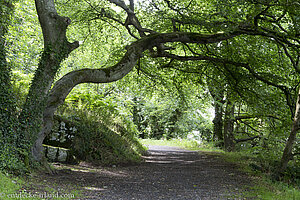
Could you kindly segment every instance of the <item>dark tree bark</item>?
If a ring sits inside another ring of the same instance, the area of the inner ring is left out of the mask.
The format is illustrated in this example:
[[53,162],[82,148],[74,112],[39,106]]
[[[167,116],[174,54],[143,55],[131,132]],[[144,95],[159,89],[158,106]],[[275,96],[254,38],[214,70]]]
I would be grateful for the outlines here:
[[146,132],[142,131],[141,122],[142,124],[142,116],[140,114],[141,109],[140,108],[140,101],[138,97],[134,97],[133,100],[133,104],[134,102],[132,110],[133,123],[136,125],[138,132],[139,130],[139,136],[140,138],[145,139],[145,133]]
[[224,121],[224,147],[226,151],[230,152],[235,150],[234,133],[234,112],[235,106],[228,98],[227,100]]
[[223,106],[220,101],[215,101],[214,104],[215,112],[215,116],[213,120],[213,128],[214,140],[219,141],[223,141],[224,137],[223,139]]
[[224,101],[223,103],[224,92],[224,88],[214,87],[216,86],[209,86],[209,91],[213,99],[213,104],[215,112],[215,116],[213,120],[213,134],[214,140],[219,142],[223,142],[223,107]]

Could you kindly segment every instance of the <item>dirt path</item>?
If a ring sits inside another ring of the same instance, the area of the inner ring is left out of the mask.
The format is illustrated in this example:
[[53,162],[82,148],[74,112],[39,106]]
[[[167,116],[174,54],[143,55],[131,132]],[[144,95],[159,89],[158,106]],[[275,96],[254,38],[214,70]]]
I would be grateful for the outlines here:
[[[149,146],[149,155],[145,157],[146,161],[140,165],[120,167],[102,168],[93,168],[85,166],[69,166],[63,165],[64,169],[58,170],[58,174],[53,176],[39,177],[48,181],[46,182],[51,185],[54,181],[61,189],[69,186],[74,185],[82,191],[81,197],[76,199],[88,199],[107,200],[120,199],[127,200],[132,199],[149,200],[168,199],[172,200],[181,199],[192,200],[199,199],[203,200],[220,199],[244,199],[237,196],[245,190],[245,186],[250,184],[249,179],[246,175],[238,171],[234,165],[224,162],[215,155],[207,153],[200,153],[193,151],[183,150],[175,147],[155,146]],[[59,168],[63,166],[56,165]]]

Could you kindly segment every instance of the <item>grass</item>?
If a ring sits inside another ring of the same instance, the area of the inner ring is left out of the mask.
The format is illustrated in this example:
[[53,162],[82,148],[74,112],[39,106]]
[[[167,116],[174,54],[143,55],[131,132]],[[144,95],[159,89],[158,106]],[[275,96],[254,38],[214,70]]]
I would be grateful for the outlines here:
[[16,199],[20,200],[24,199],[33,200],[39,200],[48,199],[50,198],[56,200],[66,200],[73,199],[80,196],[80,192],[79,192],[75,190],[68,193],[63,194],[60,192],[56,191],[56,190],[45,185],[44,189],[43,187],[44,192],[40,192],[36,193],[34,192],[28,191],[25,189],[28,184],[29,183],[22,179],[24,178],[17,178],[11,177],[2,173],[0,173],[0,199],[3,200]]
[[13,194],[18,192],[18,191],[21,187],[19,180],[11,178],[6,175],[5,175],[2,173],[0,173],[0,199],[4,198],[9,194]]
[[253,196],[255,196],[254,195],[258,197],[258,199],[269,200],[299,200],[300,198],[300,189],[281,182],[273,182],[269,179],[262,177],[255,187],[254,186],[252,191],[247,193],[246,195]]
[[22,186],[25,185],[25,182],[19,178],[14,178],[9,176],[2,173],[0,173],[0,199],[21,199],[38,200],[42,198],[39,198],[29,197],[30,194],[26,192]]
[[300,186],[293,186],[283,182],[275,182],[270,180],[267,175],[257,171],[255,171],[250,167],[251,163],[255,163],[255,158],[253,155],[242,152],[232,152],[228,153],[215,147],[212,143],[199,143],[195,141],[183,139],[163,140],[158,140],[144,139],[140,142],[145,145],[149,145],[172,146],[179,147],[191,150],[196,150],[204,152],[218,153],[219,157],[227,162],[235,163],[239,167],[240,171],[243,171],[249,174],[253,179],[255,185],[248,189],[243,195],[242,199],[249,199],[272,200],[300,200]]
[[290,185],[284,182],[273,181],[270,179],[270,175],[257,171],[255,171],[249,166],[256,162],[256,158],[252,155],[241,152],[227,152],[222,154],[221,158],[228,162],[234,163],[238,165],[240,170],[246,172],[253,177],[255,185],[248,190],[244,195],[250,198],[253,197],[257,197],[254,199],[269,200],[300,200],[300,185]]
[[204,151],[207,152],[223,152],[223,151],[215,147],[214,146],[212,143],[205,143],[207,142],[198,143],[198,142],[194,140],[182,139],[162,140],[145,139],[141,139],[140,142],[145,145],[149,145],[168,146],[179,147],[190,150]]

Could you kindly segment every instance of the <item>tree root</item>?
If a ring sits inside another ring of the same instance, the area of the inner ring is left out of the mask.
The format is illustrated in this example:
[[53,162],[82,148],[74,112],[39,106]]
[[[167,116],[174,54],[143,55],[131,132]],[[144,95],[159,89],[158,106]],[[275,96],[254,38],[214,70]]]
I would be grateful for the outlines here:
[[57,171],[53,168],[51,166],[48,162],[46,158],[44,157],[41,162],[41,165],[42,169],[46,171],[46,173],[51,174],[49,175],[53,175],[57,174]]

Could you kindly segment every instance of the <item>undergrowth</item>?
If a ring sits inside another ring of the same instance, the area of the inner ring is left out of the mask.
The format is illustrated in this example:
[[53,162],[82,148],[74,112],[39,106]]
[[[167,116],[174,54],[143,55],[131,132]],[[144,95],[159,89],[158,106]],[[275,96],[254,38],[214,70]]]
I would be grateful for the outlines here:
[[110,127],[101,121],[95,116],[91,115],[87,115],[85,112],[81,113],[77,112],[77,117],[80,118],[79,122],[78,131],[75,136],[72,146],[72,150],[77,157],[81,160],[89,161],[95,164],[104,165],[118,164],[122,164],[141,161],[140,155],[142,154],[144,149],[142,147],[135,138],[136,137],[130,135],[127,130],[123,127],[122,131],[113,128],[115,127]]
[[228,152],[221,154],[221,158],[228,162],[234,163],[238,166],[240,170],[246,172],[251,175],[255,184],[252,188],[244,194],[249,197],[256,197],[256,199],[271,200],[295,200],[300,199],[300,180],[295,178],[293,179],[288,176],[282,178],[282,181],[276,181],[272,180],[272,173],[275,168],[274,163],[261,160],[261,156],[254,155],[246,152]]
[[126,115],[122,114],[118,111],[117,106],[110,99],[106,100],[96,95],[90,95],[87,97],[75,94],[70,96],[65,105],[59,109],[58,114],[70,121],[75,125],[77,130],[70,149],[77,159],[83,161],[87,161],[97,165],[107,165],[124,164],[142,162],[141,155],[145,152],[145,148],[140,143],[137,138],[138,132],[135,126],[132,122]]

